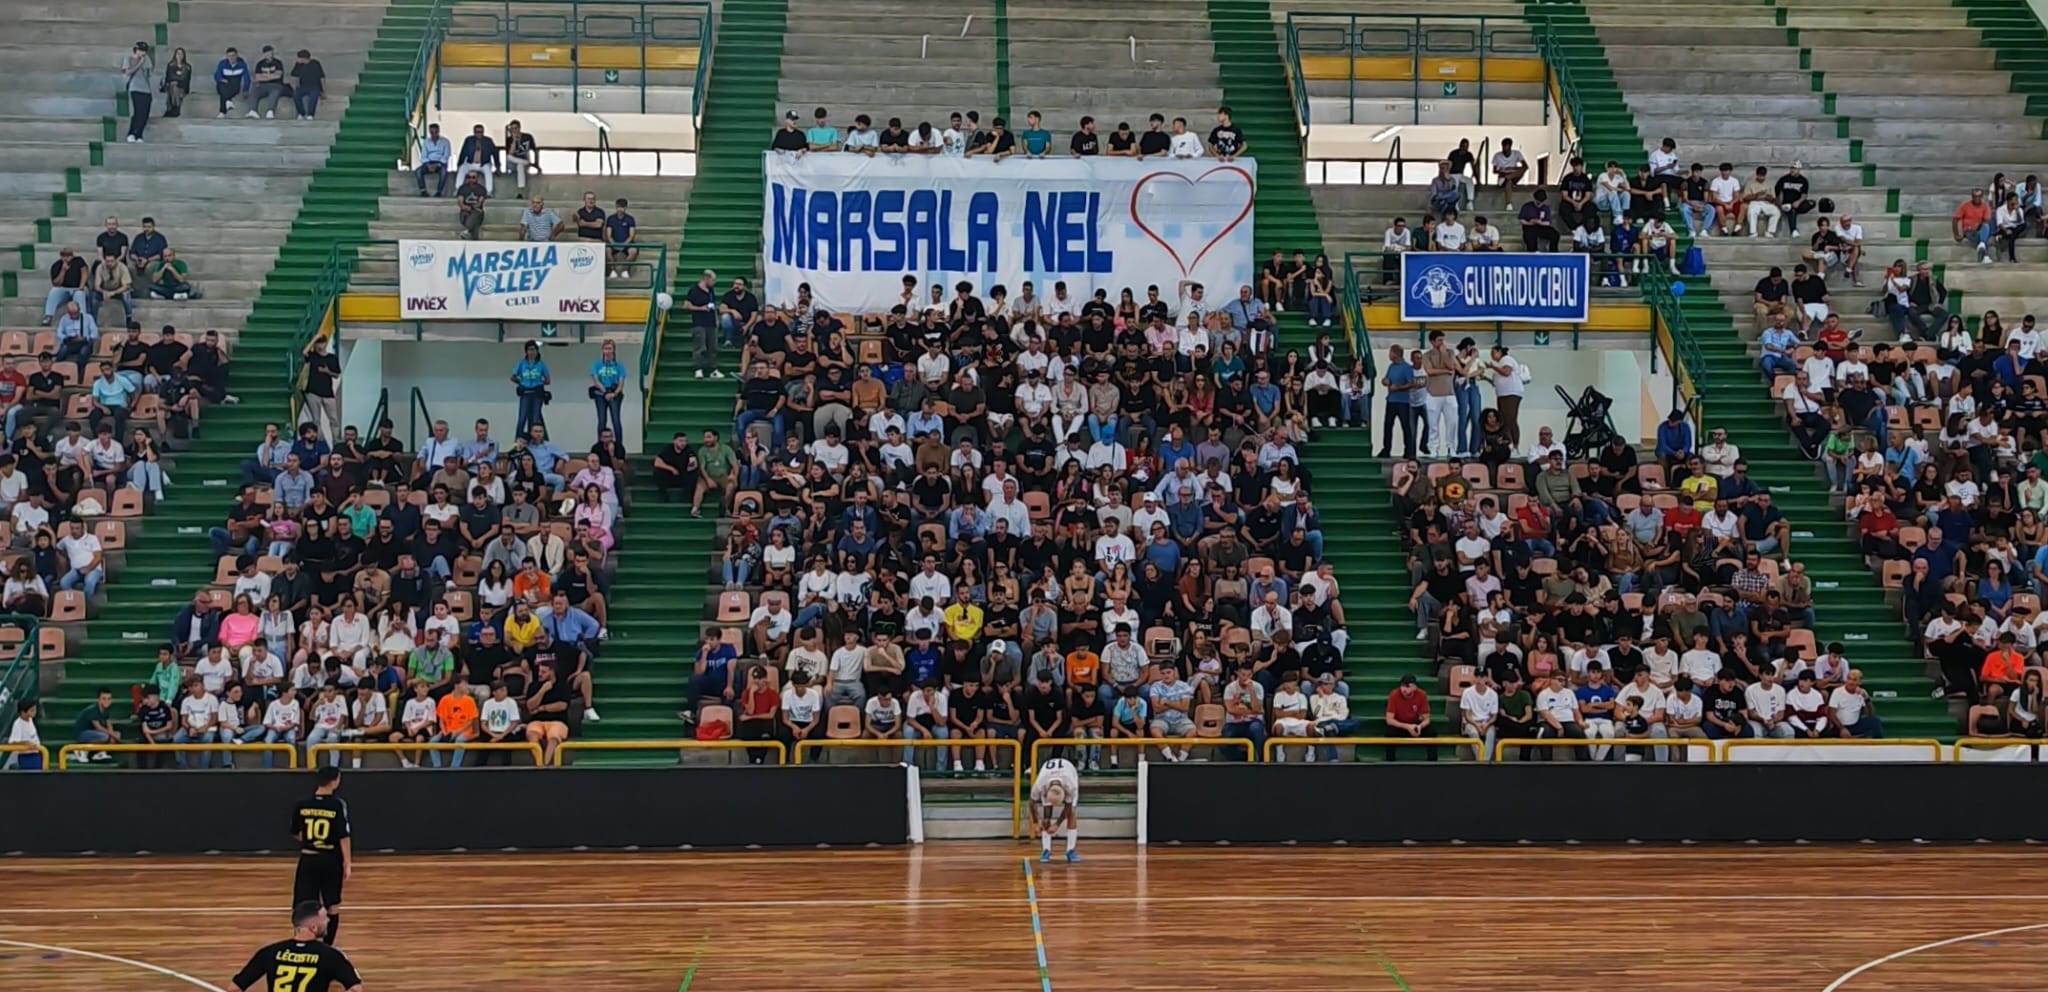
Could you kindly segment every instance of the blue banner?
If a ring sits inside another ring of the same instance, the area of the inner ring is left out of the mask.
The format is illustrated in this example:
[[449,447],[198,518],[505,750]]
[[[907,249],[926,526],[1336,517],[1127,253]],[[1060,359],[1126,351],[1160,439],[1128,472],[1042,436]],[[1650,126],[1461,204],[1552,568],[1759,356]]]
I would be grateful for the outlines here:
[[1590,307],[1590,255],[1568,253],[1414,252],[1401,255],[1401,320],[1412,323],[1481,322],[1499,321],[1581,323],[1588,320]]

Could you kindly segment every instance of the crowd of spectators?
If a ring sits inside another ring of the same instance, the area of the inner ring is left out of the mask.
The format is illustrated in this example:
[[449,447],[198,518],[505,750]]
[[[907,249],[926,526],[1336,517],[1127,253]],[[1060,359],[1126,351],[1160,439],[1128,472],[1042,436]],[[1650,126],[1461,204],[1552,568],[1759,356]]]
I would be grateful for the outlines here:
[[[682,303],[706,344],[722,332],[742,353],[732,429],[677,436],[651,466],[662,495],[730,516],[719,563],[727,586],[692,669],[686,718],[702,738],[944,740],[943,755],[907,748],[906,757],[960,770],[993,766],[1004,750],[973,741],[1079,738],[1313,736],[1352,730],[1342,656],[1347,637],[1337,580],[1321,557],[1322,525],[1297,445],[1313,429],[1343,420],[1336,348],[1325,333],[1306,349],[1277,346],[1274,309],[1248,284],[1221,306],[1196,282],[1077,300],[1064,287],[924,287],[906,277],[900,303],[884,313],[836,314],[813,305],[806,285],[793,300],[735,303],[709,271]],[[1037,114],[1020,139],[997,121],[977,140],[971,115],[940,134],[891,126],[872,140],[873,153],[1051,154]],[[866,115],[842,138],[820,109],[808,134],[786,123],[774,146],[791,154],[859,153],[871,143]],[[1175,137],[1135,139],[1121,126],[1109,153],[1171,154]],[[1224,110],[1206,151],[1228,158],[1246,149]],[[1097,154],[1092,121],[1084,120],[1070,154]],[[1279,302],[1317,277],[1295,278],[1281,258]],[[1166,761],[1186,758],[1191,742],[1162,748]],[[1102,749],[1086,748],[1076,763],[1100,766]]]
[[[319,340],[308,348],[302,381],[304,419],[292,436],[270,424],[241,469],[243,485],[211,537],[216,579],[172,619],[155,667],[131,692],[132,718],[115,719],[111,690],[77,717],[78,743],[279,743],[310,748],[331,743],[534,743],[546,760],[583,723],[598,721],[593,674],[607,631],[607,602],[632,468],[614,416],[605,418],[594,445],[575,457],[550,440],[542,405],[522,403],[518,432],[501,444],[484,419],[463,439],[438,420],[416,448],[398,440],[388,419],[364,438],[355,426],[334,428],[337,363]],[[608,342],[589,374],[600,412],[612,412],[623,373]],[[213,752],[143,753],[142,765],[209,766]],[[532,346],[512,377],[553,377]],[[441,751],[400,751],[401,764],[442,764]],[[502,750],[484,750],[481,757],[509,760]],[[0,492],[12,473],[0,466]]]
[[[455,184],[457,236],[464,240],[482,240],[497,174],[510,174],[520,194],[526,193],[530,176],[538,174],[538,145],[517,120],[508,122],[502,143],[493,139],[482,124],[475,125],[458,152],[435,123],[429,125],[427,136],[420,141],[413,170],[419,197],[446,197],[451,177]],[[626,198],[615,198],[609,214],[599,205],[596,193],[586,191],[571,216],[576,240],[606,245],[608,279],[630,279],[639,260],[638,223]],[[536,194],[514,220],[516,231],[509,240],[525,242],[551,242],[570,226]],[[431,177],[436,185],[430,195],[426,184]]]

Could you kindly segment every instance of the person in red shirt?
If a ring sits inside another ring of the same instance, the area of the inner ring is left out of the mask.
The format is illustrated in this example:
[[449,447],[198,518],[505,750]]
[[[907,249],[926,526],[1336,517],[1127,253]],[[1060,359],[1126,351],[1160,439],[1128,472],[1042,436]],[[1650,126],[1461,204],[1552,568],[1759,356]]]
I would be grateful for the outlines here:
[[6,436],[10,439],[14,437],[18,411],[26,398],[28,385],[26,377],[14,366],[8,365],[0,368],[0,411],[4,411],[5,424]]
[[1703,514],[1693,503],[1683,502],[1674,507],[1668,508],[1664,511],[1666,529],[1682,536],[1693,528],[1699,526],[1703,518]]
[[[1414,675],[1403,675],[1398,687],[1389,694],[1385,713],[1386,736],[1422,739],[1434,738],[1436,733],[1431,716],[1431,707],[1428,695],[1420,689]],[[1400,745],[1388,745],[1385,749],[1385,761],[1395,762]],[[1436,761],[1436,747],[1423,744],[1424,757],[1430,761]]]
[[1881,558],[1899,557],[1900,549],[1897,543],[1899,520],[1886,503],[1881,492],[1873,491],[1866,496],[1864,506],[1857,518],[1857,524],[1863,551]]
[[1997,649],[1988,653],[1981,668],[1979,692],[1984,693],[1989,686],[2001,685],[2008,694],[2020,684],[2026,668],[2025,656],[2016,649],[2016,639],[2014,633],[2006,632],[1999,635]]
[[1831,313],[1826,319],[1822,328],[1817,334],[1817,341],[1831,360],[1839,363],[1847,359],[1847,348],[1850,338],[1849,332],[1841,325],[1838,317]]
[[1982,188],[1972,189],[1969,199],[1958,207],[1952,217],[1952,236],[1956,243],[1971,243],[1977,251],[1980,262],[1990,262],[1992,258],[1990,240],[1994,230],[1992,222],[1993,211]]

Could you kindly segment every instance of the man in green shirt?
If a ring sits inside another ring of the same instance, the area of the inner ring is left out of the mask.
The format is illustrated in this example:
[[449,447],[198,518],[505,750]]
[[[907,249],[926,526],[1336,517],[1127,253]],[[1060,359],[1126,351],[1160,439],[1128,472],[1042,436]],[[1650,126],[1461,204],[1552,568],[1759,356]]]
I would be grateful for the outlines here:
[[[103,688],[98,691],[95,701],[82,709],[76,718],[74,728],[77,743],[85,744],[121,744],[121,734],[113,725],[111,708],[113,697],[111,690]],[[96,761],[108,760],[107,752],[95,752],[89,756],[89,760]]]
[[1027,158],[1045,158],[1049,152],[1052,136],[1049,131],[1043,128],[1041,114],[1035,110],[1027,113],[1027,127],[1021,136],[1024,143]]
[[721,509],[737,489],[738,476],[737,467],[738,456],[730,446],[723,443],[717,430],[706,430],[698,453],[699,479],[693,498],[691,511],[692,517],[701,517],[701,504],[707,492],[718,491]]
[[172,649],[167,646],[159,649],[155,666],[143,685],[157,687],[161,696],[166,699],[176,699],[184,677],[181,669],[174,657]]
[[408,660],[409,680],[423,681],[428,684],[433,695],[437,698],[445,693],[454,680],[455,670],[453,655],[441,642],[441,630],[429,627],[422,632],[423,643],[416,646],[410,653]]
[[1525,686],[1520,672],[1510,669],[1505,673],[1499,694],[1500,698],[1499,717],[1495,726],[1500,742],[1531,739],[1535,736],[1535,719],[1532,696]]
[[188,265],[176,257],[175,249],[165,248],[161,258],[150,270],[150,293],[154,298],[176,300],[196,300],[202,298],[202,294],[190,283]]

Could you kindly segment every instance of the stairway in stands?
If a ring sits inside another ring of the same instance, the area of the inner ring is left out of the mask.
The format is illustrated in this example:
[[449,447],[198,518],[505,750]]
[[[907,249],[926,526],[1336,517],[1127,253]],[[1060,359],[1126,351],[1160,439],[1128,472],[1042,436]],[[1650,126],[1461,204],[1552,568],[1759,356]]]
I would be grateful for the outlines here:
[[[1704,354],[1708,389],[1704,412],[1707,426],[1725,428],[1750,465],[1752,477],[1770,490],[1794,528],[1793,552],[1814,581],[1818,639],[1823,643],[1840,639],[1874,693],[1893,692],[1898,697],[1880,699],[1878,707],[1892,736],[1952,736],[1955,728],[1942,703],[1928,701],[1924,666],[1903,634],[1896,612],[1877,591],[1877,582],[1845,528],[1814,463],[1797,452],[1723,298],[1707,278],[1688,278],[1681,309]],[[1547,18],[1562,46],[1565,65],[1584,109],[1586,158],[1591,162],[1614,158],[1631,168],[1645,159],[1648,151],[1585,7],[1576,1],[1532,3],[1528,12],[1532,20]]]
[[[602,685],[597,703],[604,720],[584,728],[591,740],[675,738],[684,684],[698,644],[701,626],[720,587],[714,575],[717,547],[716,512],[693,520],[685,503],[663,504],[649,481],[651,468],[644,463],[636,477],[627,550],[620,556],[609,625],[613,636],[602,654]],[[715,58],[698,137],[699,158],[671,292],[679,299],[707,267],[718,271],[721,294],[736,274],[757,282],[762,178],[760,155],[773,122],[787,0],[725,0],[715,34]],[[679,307],[673,312],[661,342],[641,451],[652,453],[681,431],[696,445],[705,429],[716,429],[730,442],[735,379],[695,379],[689,319]],[[583,762],[658,760],[628,752],[613,756],[589,754]],[[734,353],[725,353],[719,363],[729,377],[735,372]]]
[[241,405],[209,407],[202,419],[203,436],[178,454],[172,478],[176,490],[144,524],[149,536],[125,551],[125,581],[107,585],[107,601],[97,619],[74,627],[64,681],[45,710],[47,740],[70,740],[70,718],[101,684],[119,688],[142,680],[153,661],[155,646],[168,638],[173,615],[213,579],[215,563],[204,531],[222,520],[239,484],[240,463],[251,454],[265,423],[288,419],[287,356],[297,347],[308,301],[335,239],[364,237],[390,167],[405,142],[405,96],[432,0],[390,0],[324,165],[314,175],[290,234],[237,339],[229,385]]
[[[1346,651],[1347,680],[1360,704],[1353,711],[1370,715],[1370,697],[1384,698],[1401,676],[1417,669],[1412,618],[1407,613],[1404,557],[1387,516],[1391,497],[1381,466],[1372,460],[1366,431],[1325,428],[1299,446],[1324,535],[1324,557],[1333,563],[1351,639]],[[1258,160],[1260,181],[1255,206],[1262,260],[1271,248],[1300,249],[1313,258],[1325,243],[1304,176],[1293,97],[1283,59],[1284,32],[1267,0],[1209,0],[1208,6],[1223,93]],[[1281,350],[1307,347],[1316,337],[1301,313],[1282,314]]]

